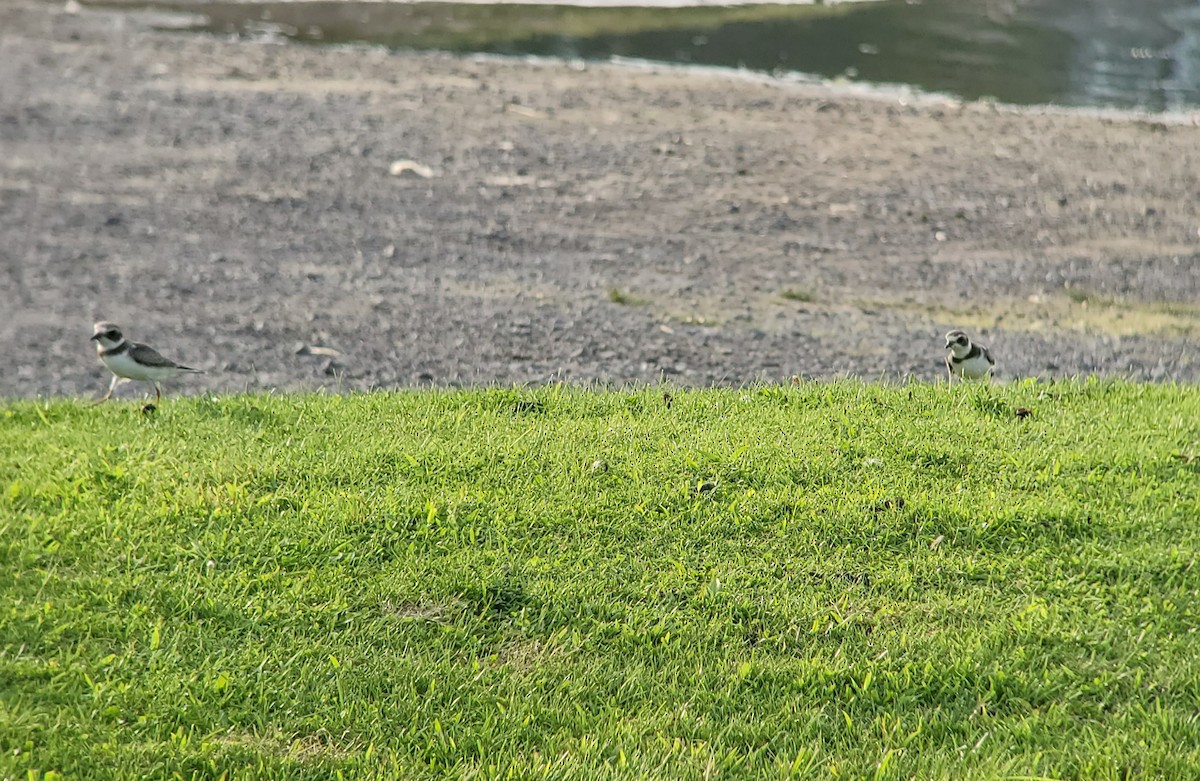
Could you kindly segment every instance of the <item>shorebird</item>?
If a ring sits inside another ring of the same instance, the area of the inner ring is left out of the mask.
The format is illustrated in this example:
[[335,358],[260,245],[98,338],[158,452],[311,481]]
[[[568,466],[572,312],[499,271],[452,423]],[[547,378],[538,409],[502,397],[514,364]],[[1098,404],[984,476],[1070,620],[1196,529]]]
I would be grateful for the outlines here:
[[164,357],[148,345],[127,340],[118,326],[110,322],[102,321],[94,324],[94,331],[90,339],[96,342],[96,348],[100,359],[114,375],[106,395],[94,404],[100,404],[108,400],[118,385],[125,379],[152,383],[156,392],[156,403],[161,400],[160,382],[187,373],[200,373],[200,370],[178,364]]
[[972,341],[968,335],[961,330],[955,329],[945,334],[945,347],[947,351],[945,361],[948,372],[948,384],[955,374],[963,379],[976,380],[989,376],[996,362],[986,346]]

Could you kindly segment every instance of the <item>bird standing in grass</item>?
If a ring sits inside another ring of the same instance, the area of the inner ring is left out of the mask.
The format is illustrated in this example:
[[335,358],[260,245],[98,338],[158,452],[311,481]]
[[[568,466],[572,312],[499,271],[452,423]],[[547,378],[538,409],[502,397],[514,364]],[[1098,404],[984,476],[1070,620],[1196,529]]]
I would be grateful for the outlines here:
[[947,351],[945,360],[948,372],[948,384],[956,374],[962,379],[975,380],[987,377],[992,372],[995,362],[987,347],[972,341],[964,331],[955,329],[945,335],[945,347]]
[[115,323],[101,321],[94,324],[94,331],[91,340],[95,341],[98,354],[102,362],[114,375],[107,393],[96,404],[107,401],[121,382],[127,379],[152,383],[156,392],[156,403],[161,399],[160,382],[187,373],[200,373],[200,370],[178,364],[166,358],[147,345],[127,340]]

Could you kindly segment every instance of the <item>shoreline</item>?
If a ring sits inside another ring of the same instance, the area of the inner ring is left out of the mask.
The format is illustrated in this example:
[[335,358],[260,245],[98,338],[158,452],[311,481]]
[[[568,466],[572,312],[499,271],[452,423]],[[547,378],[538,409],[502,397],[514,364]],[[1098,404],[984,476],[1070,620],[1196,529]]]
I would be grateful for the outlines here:
[[[551,3],[544,0],[495,0],[453,0],[455,4],[502,5],[547,5],[604,8],[668,8],[815,5],[835,6],[879,2],[883,0],[750,0],[662,0],[649,5],[623,0],[555,0]],[[83,6],[97,8],[114,7],[142,8],[145,4],[140,0],[86,0]],[[449,0],[353,0],[358,3],[389,5],[443,4]],[[240,4],[249,5],[272,3],[283,3],[300,4],[311,2],[325,2],[329,0],[237,0]],[[170,0],[175,4],[202,7],[211,0]]]

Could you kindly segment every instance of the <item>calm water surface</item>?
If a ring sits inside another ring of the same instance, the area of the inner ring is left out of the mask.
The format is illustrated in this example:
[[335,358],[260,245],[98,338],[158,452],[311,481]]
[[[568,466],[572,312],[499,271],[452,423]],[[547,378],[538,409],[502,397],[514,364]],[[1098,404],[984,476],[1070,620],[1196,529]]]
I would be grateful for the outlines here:
[[221,2],[185,6],[206,18],[195,29],[224,34],[285,36],[312,42],[366,41],[395,47],[601,60],[617,57],[742,68],[774,73],[795,72],[878,83],[906,84],[969,98],[989,97],[1013,103],[1132,108],[1156,111],[1200,108],[1200,0],[885,0],[881,2],[818,6],[786,6],[586,8],[552,5],[322,2],[253,4]]

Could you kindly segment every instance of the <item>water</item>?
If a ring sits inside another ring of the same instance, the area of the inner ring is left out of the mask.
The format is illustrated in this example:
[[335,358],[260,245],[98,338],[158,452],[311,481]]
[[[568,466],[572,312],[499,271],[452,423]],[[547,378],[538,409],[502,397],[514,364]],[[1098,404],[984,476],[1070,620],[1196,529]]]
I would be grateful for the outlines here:
[[243,35],[282,35],[309,42],[371,41],[393,47],[602,60],[616,57],[742,68],[772,73],[795,72],[878,83],[903,84],[971,99],[987,97],[1013,103],[1126,108],[1154,111],[1187,110],[1200,105],[1200,2],[1189,0],[885,0],[876,3],[674,8],[652,7],[627,8],[498,4],[306,2],[253,4],[217,2],[198,7],[208,19],[194,29]]

